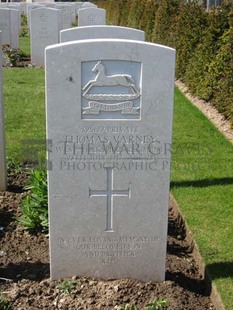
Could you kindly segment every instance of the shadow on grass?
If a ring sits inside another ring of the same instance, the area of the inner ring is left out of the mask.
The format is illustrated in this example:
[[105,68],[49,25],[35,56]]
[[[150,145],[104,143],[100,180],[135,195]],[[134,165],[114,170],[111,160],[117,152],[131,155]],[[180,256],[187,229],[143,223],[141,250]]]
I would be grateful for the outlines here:
[[226,185],[232,185],[233,183],[233,178],[221,178],[217,179],[207,179],[199,180],[181,181],[172,181],[171,184],[171,188],[180,187],[201,187],[217,186]]
[[49,278],[50,275],[49,270],[49,264],[47,263],[42,263],[38,261],[39,262],[32,262],[34,263],[27,262],[17,263],[19,264],[10,263],[6,266],[0,266],[0,279],[2,278],[7,279],[14,282],[22,279],[26,279],[36,281],[40,281],[44,279]]
[[231,262],[220,262],[209,264],[206,267],[207,272],[213,280],[216,279],[233,277],[233,261],[229,261]]

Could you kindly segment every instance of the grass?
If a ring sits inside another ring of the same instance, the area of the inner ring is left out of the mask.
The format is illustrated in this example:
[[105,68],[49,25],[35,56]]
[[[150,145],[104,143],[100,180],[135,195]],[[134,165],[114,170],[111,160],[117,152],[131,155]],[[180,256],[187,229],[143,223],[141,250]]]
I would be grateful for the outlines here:
[[29,37],[25,36],[23,37],[21,36],[19,40],[19,47],[21,51],[22,51],[25,56],[30,56],[30,41]]
[[[171,191],[177,201],[197,243],[212,278],[221,296],[227,310],[232,309],[233,301],[233,208],[233,184],[233,147],[203,115],[176,89],[175,94],[175,100],[172,160]],[[22,152],[22,140],[30,139],[45,140],[45,117],[44,94],[44,69],[12,68],[4,70],[4,91],[6,123],[7,156],[21,161],[27,159],[28,153]]]
[[[30,160],[31,158],[26,150],[30,146],[31,149],[39,147],[41,150],[41,139],[44,145],[45,142],[45,112],[44,73],[44,69],[26,68],[4,68],[3,73],[4,98],[5,112],[6,117],[5,121],[6,131],[6,140],[7,156],[16,160]],[[27,141],[29,140],[36,140],[34,141]]]
[[172,168],[172,177],[171,190],[177,201],[197,243],[208,270],[218,290],[227,309],[232,309],[233,301],[233,257],[233,166],[233,147],[211,123],[193,106],[188,101],[177,89],[175,95],[174,129],[173,136],[173,142],[175,146],[173,153]]
[[30,43],[29,32],[29,28],[28,28],[26,20],[27,20],[26,15],[22,16],[23,20],[23,22],[21,26],[21,34],[19,40],[19,47],[25,56],[30,56]]

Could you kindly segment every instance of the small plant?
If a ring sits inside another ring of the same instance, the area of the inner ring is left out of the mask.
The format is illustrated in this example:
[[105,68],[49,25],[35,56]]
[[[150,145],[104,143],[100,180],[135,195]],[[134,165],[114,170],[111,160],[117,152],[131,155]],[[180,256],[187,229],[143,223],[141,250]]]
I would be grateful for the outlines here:
[[17,65],[17,62],[21,61],[23,56],[23,54],[21,50],[17,48],[11,48],[8,44],[4,44],[3,47],[3,52],[7,59],[10,63],[11,66],[14,67]]
[[29,29],[27,28],[22,28],[20,32],[20,36],[23,37],[28,37],[29,35]]
[[23,168],[21,164],[15,160],[11,158],[8,158],[7,156],[7,169],[8,173],[14,173],[18,174],[23,172],[24,169]]
[[26,26],[27,24],[27,18],[26,14],[21,14],[21,26]]
[[155,300],[151,302],[146,306],[145,310],[153,310],[164,309],[162,308],[166,307],[170,305],[170,302],[166,300],[161,297],[157,300]]
[[77,22],[72,22],[72,27],[77,27]]
[[31,191],[28,195],[22,199],[21,204],[21,208],[22,216],[16,219],[23,224],[25,229],[34,230],[41,230],[44,232],[48,232],[48,206],[47,183],[47,174],[45,170],[32,170],[30,177],[30,184],[24,188]]
[[8,300],[3,297],[1,292],[0,294],[0,310],[10,310],[11,308]]
[[126,304],[124,307],[120,306],[116,306],[116,308],[114,309],[119,310],[137,310],[135,305],[133,304]]
[[74,289],[75,289],[76,286],[78,282],[77,281],[65,280],[60,284],[56,286],[56,287],[59,291],[61,294],[66,295],[70,294],[70,292]]

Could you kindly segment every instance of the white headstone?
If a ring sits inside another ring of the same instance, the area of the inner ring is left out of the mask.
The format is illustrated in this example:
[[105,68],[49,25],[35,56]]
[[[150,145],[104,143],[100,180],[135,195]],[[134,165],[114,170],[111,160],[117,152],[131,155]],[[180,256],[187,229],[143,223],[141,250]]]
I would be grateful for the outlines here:
[[131,278],[146,281],[163,281],[165,276],[165,267],[170,171],[169,164],[171,155],[165,148],[167,144],[171,143],[173,104],[175,50],[170,48],[140,41],[103,39],[77,41],[60,44],[46,48],[47,139],[50,145],[49,158],[49,193],[51,279],[57,279],[75,275],[102,278]]
[[45,4],[47,5],[49,3],[53,3],[56,1],[52,0],[37,0],[39,1],[35,0],[32,2],[36,3]]
[[83,4],[83,2],[74,2],[76,10],[76,15],[78,15],[78,10],[81,9],[81,8]]
[[139,30],[131,28],[114,26],[103,26],[95,25],[97,26],[93,26],[77,27],[68,29],[60,31],[60,42],[62,43],[70,41],[78,40],[91,39],[112,38],[125,39],[129,39],[143,41],[145,40],[145,35],[144,31]]
[[10,15],[10,9],[5,9],[0,8],[0,29],[2,33],[2,44],[9,44],[10,46],[11,38],[11,32]]
[[92,7],[88,8],[82,8],[78,10],[78,26],[98,25],[105,25],[106,23],[106,11],[107,10],[98,8]]
[[64,4],[58,4],[60,3],[56,4],[56,8],[61,10],[62,28],[60,29],[67,29],[71,27],[72,23],[72,7],[70,5]]
[[97,5],[94,4],[90,2],[83,2],[82,4],[82,8],[96,7],[97,9]]
[[46,6],[42,4],[40,4],[36,3],[38,4],[32,3],[27,3],[27,23],[29,26],[30,29],[30,24],[31,20],[30,22],[31,12],[32,10],[44,7]]
[[32,64],[40,65],[44,65],[44,50],[48,45],[55,44],[59,42],[59,33],[61,29],[61,11],[56,9],[42,7],[37,9],[31,10],[30,36],[31,48],[31,60]]
[[7,8],[17,10],[18,14],[19,15],[17,19],[19,24],[18,25],[19,31],[21,28],[21,10],[20,3],[9,3],[7,7]]
[[[4,119],[4,115],[3,96],[3,90],[2,71],[2,66],[1,62],[2,58],[2,48],[0,48],[0,191],[5,191],[6,189],[6,184],[7,186],[6,179],[7,172],[6,167],[6,161],[5,142],[5,138]],[[0,33],[0,46],[2,46],[1,34],[1,30]]]
[[18,10],[10,9],[5,8],[3,9],[0,8],[0,29],[2,32],[2,43],[4,44],[8,44],[13,48],[18,48],[19,46],[19,14]]

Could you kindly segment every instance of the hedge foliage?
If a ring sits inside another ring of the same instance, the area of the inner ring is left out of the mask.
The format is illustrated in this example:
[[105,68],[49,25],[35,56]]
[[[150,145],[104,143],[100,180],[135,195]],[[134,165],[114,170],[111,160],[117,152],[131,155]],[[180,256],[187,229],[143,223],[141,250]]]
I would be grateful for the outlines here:
[[98,0],[94,2],[99,6],[106,9],[107,13],[107,20],[109,24],[118,25],[140,29],[145,31],[147,40],[175,48],[177,52],[176,73],[176,77],[182,80],[189,88],[193,94],[205,100],[210,102],[233,123],[233,1],[229,0],[223,1],[222,7],[216,7],[207,12],[203,6],[194,1],[188,3],[184,0]]

